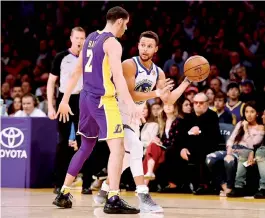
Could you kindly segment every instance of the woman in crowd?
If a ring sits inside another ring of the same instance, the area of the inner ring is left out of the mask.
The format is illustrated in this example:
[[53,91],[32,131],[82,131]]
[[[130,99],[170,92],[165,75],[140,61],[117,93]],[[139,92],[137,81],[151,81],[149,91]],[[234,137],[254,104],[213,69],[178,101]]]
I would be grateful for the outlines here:
[[174,105],[167,105],[165,104],[162,106],[163,110],[159,116],[158,115],[159,132],[158,137],[155,137],[151,143],[147,148],[146,154],[143,162],[145,177],[147,180],[148,184],[148,180],[152,180],[156,178],[154,173],[157,168],[164,160],[165,149],[169,146],[171,145],[172,140],[172,134],[171,130],[174,125],[175,127],[174,121],[176,120],[177,114],[177,109],[176,104]]
[[[143,114],[143,115],[146,121],[146,123],[142,124],[140,127],[140,139],[143,144],[144,150],[144,154],[145,152],[147,147],[150,143],[156,136],[158,133],[159,126],[158,123],[157,118],[153,115],[157,113],[155,109],[154,112],[156,113],[151,113],[153,112],[151,108],[152,108],[148,102],[147,101],[144,107]],[[152,105],[154,109],[154,106],[157,106],[157,104],[153,105]],[[160,108],[160,105],[159,106]]]
[[[222,190],[220,194],[222,196],[235,197],[244,196],[244,187],[246,184],[246,178],[247,166],[254,164],[254,149],[261,143],[264,136],[264,126],[258,123],[258,113],[257,107],[255,102],[249,102],[244,105],[243,112],[243,121],[238,122],[233,132],[227,142],[227,151],[218,151],[214,153],[207,155],[206,163],[211,172],[216,175],[217,181],[221,184]],[[218,161],[223,161],[223,159],[226,172],[226,179],[221,172],[216,172],[215,167]]]
[[151,106],[151,114],[155,119],[157,123],[158,121],[158,116],[160,112],[161,114],[161,109],[162,111],[161,106],[159,103],[153,103]]
[[14,115],[17,111],[22,110],[22,102],[21,97],[15,97],[13,103],[9,106],[8,111],[8,115],[10,116],[14,116]]
[[159,171],[158,182],[161,187],[165,187],[158,191],[161,192],[168,193],[177,192],[177,187],[179,191],[179,189],[183,183],[180,178],[180,175],[182,175],[181,167],[181,163],[180,152],[181,148],[180,145],[183,144],[183,127],[184,117],[192,112],[192,105],[189,99],[182,97],[177,102],[177,109],[178,113],[174,128],[173,127],[172,134],[173,136],[171,145],[168,147],[165,153],[165,160],[161,167]]
[[209,108],[213,110],[214,108],[214,102],[215,94],[215,90],[211,88],[206,88],[208,89],[205,89],[204,93],[206,94],[209,100]]
[[[191,103],[186,99],[179,104],[182,106],[177,107],[177,105],[163,105],[163,110],[158,119],[159,127],[159,135],[152,142],[148,147],[144,161],[144,168],[146,183],[148,183],[148,180],[152,180],[156,178],[154,173],[158,166],[164,161],[165,155],[165,150],[170,147],[171,147],[178,141],[179,133],[181,130],[179,123],[180,120],[185,113],[191,113]],[[180,111],[180,116],[178,112],[178,111]]]

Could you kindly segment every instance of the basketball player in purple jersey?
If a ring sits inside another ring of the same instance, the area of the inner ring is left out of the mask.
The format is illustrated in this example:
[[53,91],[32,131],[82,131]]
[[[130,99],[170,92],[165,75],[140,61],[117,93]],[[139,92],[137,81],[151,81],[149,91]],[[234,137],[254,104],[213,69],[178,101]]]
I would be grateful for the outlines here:
[[59,120],[65,121],[69,119],[69,113],[72,114],[71,110],[68,104],[70,94],[83,72],[83,89],[80,95],[80,105],[79,132],[82,140],[80,149],[73,157],[69,166],[63,187],[53,203],[60,207],[71,208],[72,204],[70,192],[70,187],[81,168],[84,162],[90,155],[96,143],[97,139],[107,141],[110,151],[108,169],[110,185],[110,189],[107,201],[104,208],[104,213],[117,214],[134,214],[139,213],[139,210],[128,205],[125,201],[120,199],[119,194],[119,186],[124,154],[124,145],[123,141],[124,135],[122,120],[116,97],[116,89],[118,95],[122,102],[127,105],[127,113],[130,117],[130,121],[135,122],[140,122],[141,112],[136,106],[131,97],[124,77],[122,71],[121,59],[122,51],[122,47],[115,37],[121,37],[126,30],[129,19],[129,15],[127,11],[120,7],[113,7],[107,13],[107,24],[103,30],[92,32],[86,39],[75,70],[72,77],[69,82],[65,93],[58,109],[57,116],[60,115]]
[[[130,91],[132,97],[137,107],[143,110],[146,101],[156,97],[160,97],[164,104],[174,104],[191,82],[186,78],[176,89],[171,92],[173,85],[169,79],[166,80],[164,72],[151,61],[154,55],[158,50],[159,38],[157,34],[151,31],[141,33],[138,48],[139,52],[139,56],[128,59],[122,63],[123,73]],[[123,170],[130,166],[132,174],[134,178],[136,186],[136,191],[141,205],[139,205],[141,212],[163,212],[163,208],[156,204],[151,198],[148,187],[144,184],[144,177],[142,160],[143,154],[143,147],[141,142],[139,139],[139,125],[131,124],[129,122],[129,118],[126,114],[126,108],[123,102],[119,102],[119,105],[123,120],[125,135],[125,148],[126,152],[124,157]],[[108,181],[104,181],[98,194],[94,199],[96,204],[101,204],[105,202],[109,188]],[[152,91],[155,88],[156,86],[156,90]]]

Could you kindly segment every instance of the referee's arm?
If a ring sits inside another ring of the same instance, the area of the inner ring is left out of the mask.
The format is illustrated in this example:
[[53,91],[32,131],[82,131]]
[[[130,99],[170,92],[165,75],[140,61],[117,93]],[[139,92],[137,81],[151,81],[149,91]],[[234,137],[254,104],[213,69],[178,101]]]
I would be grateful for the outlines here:
[[53,120],[54,119],[56,119],[56,114],[55,110],[53,106],[53,99],[55,87],[55,84],[57,79],[60,75],[60,67],[62,59],[60,53],[56,55],[52,64],[52,68],[50,73],[49,76],[47,84],[47,91],[48,109],[48,117]]

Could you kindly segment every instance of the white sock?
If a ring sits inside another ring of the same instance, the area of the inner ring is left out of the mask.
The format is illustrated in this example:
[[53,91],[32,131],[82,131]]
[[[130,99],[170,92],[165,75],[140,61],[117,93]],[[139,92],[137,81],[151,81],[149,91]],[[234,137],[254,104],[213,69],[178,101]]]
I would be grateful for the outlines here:
[[107,185],[106,180],[102,183],[101,190],[108,192],[109,192],[110,189],[108,183]]
[[136,191],[137,193],[141,193],[148,194],[149,192],[149,188],[145,185],[139,185],[136,187]]

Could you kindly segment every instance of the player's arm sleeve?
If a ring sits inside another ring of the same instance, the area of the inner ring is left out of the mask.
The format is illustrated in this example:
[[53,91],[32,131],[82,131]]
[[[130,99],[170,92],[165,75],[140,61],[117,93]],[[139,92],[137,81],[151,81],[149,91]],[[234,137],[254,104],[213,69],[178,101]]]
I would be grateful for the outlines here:
[[54,75],[59,77],[60,75],[60,73],[61,63],[64,56],[63,53],[58,53],[55,57],[52,63],[51,71],[50,73]]

